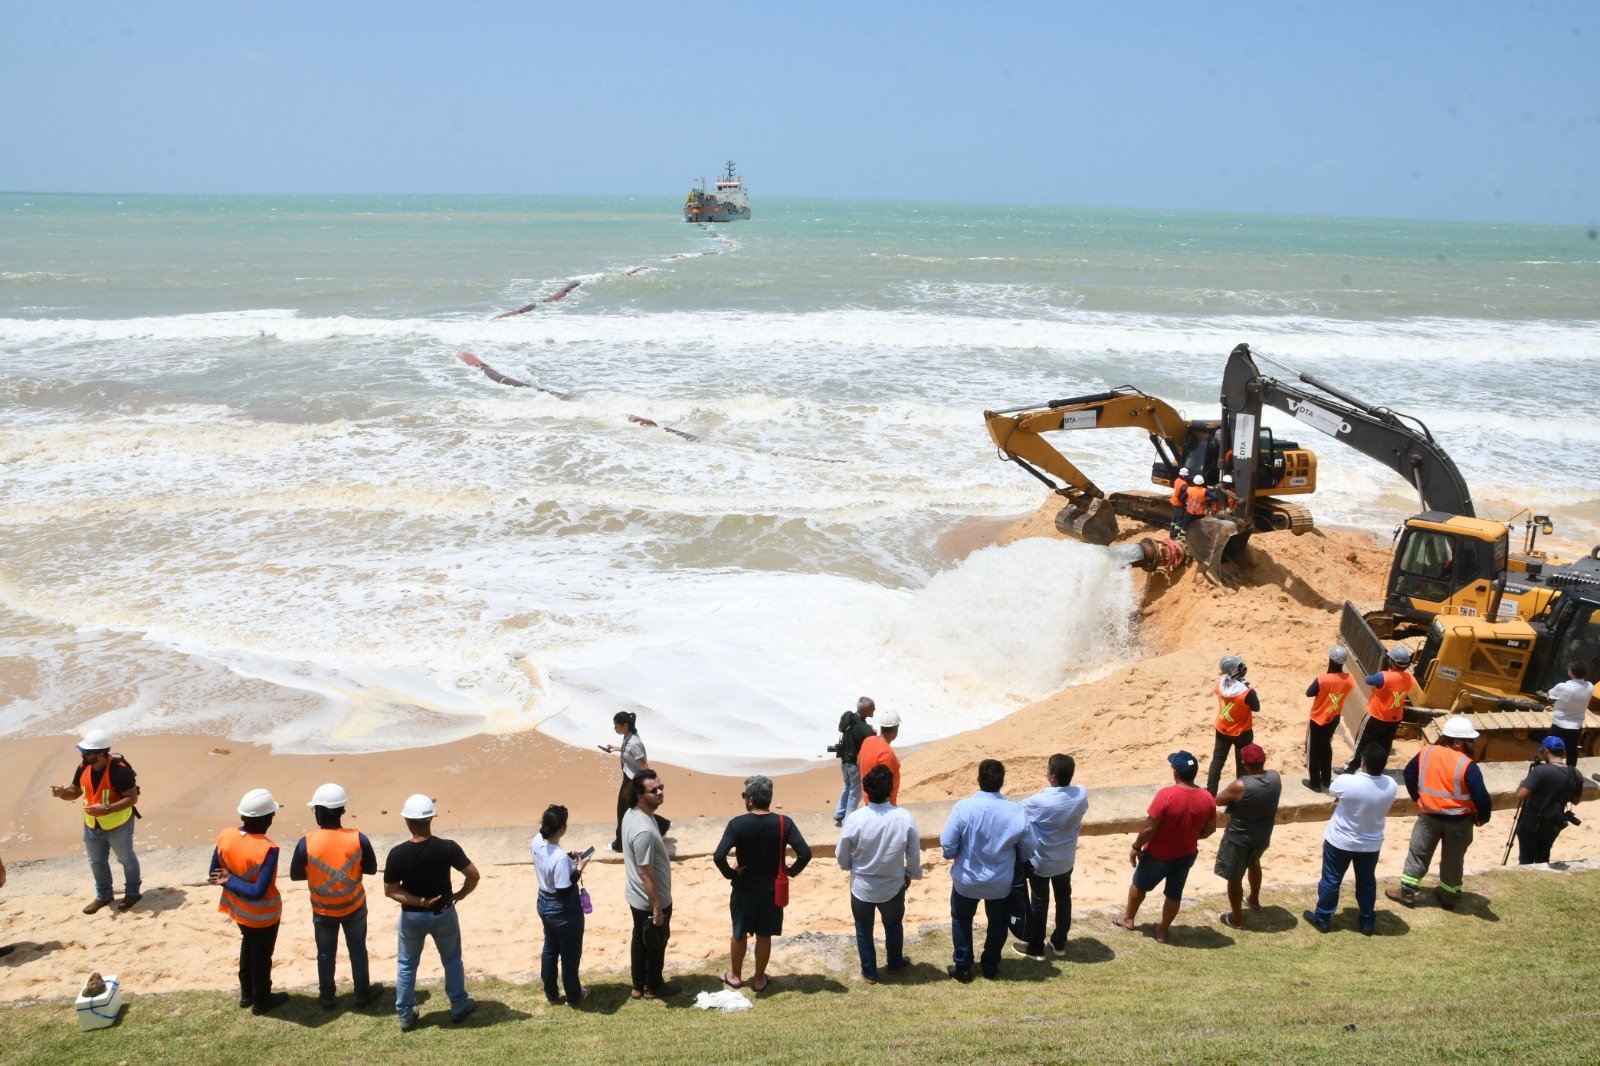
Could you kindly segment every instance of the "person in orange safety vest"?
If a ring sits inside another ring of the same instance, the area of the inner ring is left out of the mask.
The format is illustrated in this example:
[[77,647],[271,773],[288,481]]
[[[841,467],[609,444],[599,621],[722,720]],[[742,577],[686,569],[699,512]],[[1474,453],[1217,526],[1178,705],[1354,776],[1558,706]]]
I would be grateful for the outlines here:
[[327,1011],[337,1007],[335,967],[339,934],[342,929],[350,962],[356,1006],[361,1007],[379,997],[383,985],[371,983],[366,940],[368,911],[362,877],[379,872],[371,841],[357,830],[343,828],[341,822],[348,800],[344,789],[336,783],[320,785],[308,805],[312,807],[318,828],[300,839],[291,858],[290,880],[308,882],[317,959],[320,1004]]
[[1311,681],[1305,694],[1313,699],[1307,727],[1306,754],[1309,777],[1302,779],[1302,785],[1315,792],[1326,792],[1332,781],[1332,738],[1338,726],[1345,702],[1354,689],[1355,680],[1345,669],[1349,654],[1343,646],[1334,646],[1328,650],[1327,671]]
[[[1358,753],[1370,743],[1378,743],[1387,751],[1391,751],[1394,737],[1402,721],[1409,696],[1416,686],[1415,679],[1409,671],[1411,651],[1403,645],[1396,645],[1385,654],[1382,670],[1365,678],[1370,691],[1366,716],[1357,733],[1354,749]],[[1347,774],[1355,772],[1361,761],[1355,753],[1342,772]]]
[[222,887],[218,910],[230,916],[238,926],[241,937],[239,964],[240,1007],[251,1007],[258,1016],[285,1004],[290,999],[287,992],[272,992],[271,967],[282,911],[282,900],[275,883],[279,859],[279,848],[265,836],[279,806],[268,789],[254,789],[244,795],[238,808],[242,824],[221,831],[211,861],[209,883]]
[[1188,487],[1189,472],[1187,467],[1182,467],[1178,472],[1177,477],[1173,479],[1170,501],[1172,508],[1171,535],[1176,536],[1182,532],[1187,523],[1183,522],[1185,497]]
[[1456,715],[1446,720],[1438,743],[1425,745],[1404,769],[1405,786],[1420,810],[1412,834],[1399,889],[1386,889],[1386,897],[1407,907],[1414,906],[1421,879],[1427,872],[1437,847],[1443,843],[1435,897],[1445,910],[1455,910],[1462,891],[1465,852],[1473,840],[1473,828],[1489,822],[1493,803],[1477,764],[1468,754],[1479,734],[1466,716]]
[[78,746],[81,762],[70,785],[50,787],[54,797],[68,801],[82,800],[83,840],[95,886],[95,898],[82,908],[84,914],[92,914],[113,903],[114,885],[109,856],[114,852],[124,872],[124,897],[115,909],[125,913],[141,899],[141,867],[133,846],[138,791],[136,775],[126,759],[110,750],[113,742],[110,732],[94,729],[84,736]]
[[1214,690],[1219,706],[1215,720],[1215,739],[1206,788],[1213,796],[1217,794],[1229,749],[1234,751],[1237,777],[1243,777],[1246,771],[1240,752],[1253,741],[1253,716],[1260,711],[1259,699],[1253,688],[1244,681],[1247,666],[1242,658],[1230,654],[1220,661],[1221,676]]

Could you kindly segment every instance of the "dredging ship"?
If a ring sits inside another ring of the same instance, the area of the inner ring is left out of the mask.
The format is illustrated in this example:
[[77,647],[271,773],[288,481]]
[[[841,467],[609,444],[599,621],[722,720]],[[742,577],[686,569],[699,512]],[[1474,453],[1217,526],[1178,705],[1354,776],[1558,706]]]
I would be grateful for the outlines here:
[[705,178],[700,179],[700,185],[691,189],[684,206],[684,217],[686,222],[723,222],[751,218],[751,213],[745,188],[740,177],[735,175],[735,163],[730,160],[727,164],[725,175],[716,180],[713,191],[708,193],[705,187]]

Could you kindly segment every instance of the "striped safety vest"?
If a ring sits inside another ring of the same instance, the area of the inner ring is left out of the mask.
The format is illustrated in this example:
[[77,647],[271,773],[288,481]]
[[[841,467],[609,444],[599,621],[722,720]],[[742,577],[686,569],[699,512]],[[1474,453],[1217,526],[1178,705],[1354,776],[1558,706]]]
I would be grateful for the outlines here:
[[305,870],[313,912],[327,917],[342,917],[353,913],[365,905],[365,894],[362,882],[362,851],[359,831],[347,828],[332,829],[320,828],[305,837],[306,866]]
[[1464,776],[1473,762],[1467,755],[1441,744],[1429,744],[1424,747],[1419,756],[1418,779],[1418,806],[1426,813],[1456,816],[1475,812],[1476,808],[1467,789]]
[[[216,850],[225,871],[244,880],[255,881],[271,850],[276,846],[262,834],[247,834],[239,827],[223,830],[216,842]],[[231,916],[239,925],[254,928],[266,928],[280,922],[283,901],[275,883],[270,883],[261,897],[254,900],[243,897],[223,886],[218,910]]]
[[113,765],[122,760],[122,756],[114,755],[108,759],[103,776],[97,786],[93,780],[94,774],[92,767],[85,765],[80,776],[79,784],[83,794],[84,822],[87,827],[105,830],[115,829],[126,823],[133,815],[132,806],[100,817],[87,814],[87,807],[94,804],[112,805],[124,797],[111,786],[111,773]]

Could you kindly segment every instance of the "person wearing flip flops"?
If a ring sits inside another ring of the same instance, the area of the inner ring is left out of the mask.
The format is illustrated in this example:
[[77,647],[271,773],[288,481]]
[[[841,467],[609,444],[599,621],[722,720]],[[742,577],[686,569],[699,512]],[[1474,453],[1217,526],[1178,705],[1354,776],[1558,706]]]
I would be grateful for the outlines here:
[[[741,796],[746,813],[730,820],[712,857],[716,867],[731,882],[730,901],[732,932],[730,943],[731,968],[720,975],[724,984],[735,989],[743,987],[742,969],[750,936],[755,937],[754,970],[750,985],[755,992],[764,992],[769,982],[767,970],[773,936],[781,936],[787,895],[787,883],[779,890],[781,868],[789,879],[799,875],[813,856],[797,825],[788,816],[772,814],[773,782],[764,775],[747,776]],[[791,848],[797,857],[791,866],[786,859]],[[733,866],[729,862],[730,852],[735,858]]]
[[141,897],[141,867],[134,849],[134,824],[138,814],[135,805],[139,797],[136,775],[126,759],[111,752],[112,735],[104,730],[90,730],[77,745],[81,763],[69,786],[52,786],[51,793],[64,801],[83,800],[83,840],[95,885],[95,899],[83,907],[83,914],[93,914],[113,903],[114,887],[109,856],[114,852],[124,874],[124,899],[115,906],[118,913],[131,909]]
[[[1243,929],[1243,907],[1246,902],[1251,911],[1260,911],[1261,858],[1269,847],[1282,790],[1279,772],[1265,769],[1265,751],[1253,742],[1240,750],[1245,772],[1216,796],[1216,805],[1226,809],[1229,819],[1219,846],[1214,872],[1226,882],[1230,911],[1221,913],[1218,920],[1234,929]],[[1249,882],[1249,899],[1244,898],[1243,883],[1247,875]]]
[[1121,929],[1136,931],[1136,915],[1147,894],[1165,881],[1165,897],[1156,940],[1166,944],[1172,922],[1178,913],[1187,876],[1196,859],[1198,840],[1210,837],[1216,830],[1217,816],[1213,794],[1195,784],[1199,761],[1185,749],[1167,756],[1175,782],[1157,793],[1147,811],[1147,819],[1130,849],[1130,865],[1134,867],[1125,913],[1111,920]]

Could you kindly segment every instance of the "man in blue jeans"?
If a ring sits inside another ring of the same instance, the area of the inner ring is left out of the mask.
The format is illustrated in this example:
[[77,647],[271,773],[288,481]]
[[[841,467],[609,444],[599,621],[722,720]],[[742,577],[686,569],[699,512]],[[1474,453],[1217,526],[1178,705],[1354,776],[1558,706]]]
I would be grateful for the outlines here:
[[903,954],[903,922],[906,891],[912,879],[922,877],[919,833],[912,814],[889,803],[894,777],[887,765],[876,766],[862,781],[868,803],[851,813],[846,819],[835,849],[838,866],[850,874],[850,900],[863,981],[875,985],[878,973],[873,934],[875,915],[882,915],[888,972],[894,973],[910,965],[910,959]]
[[973,921],[980,902],[984,905],[987,923],[986,937],[980,963],[984,977],[995,978],[1009,929],[1009,899],[1013,885],[1019,846],[1024,855],[1037,851],[1037,840],[1021,805],[1001,796],[1006,770],[999,760],[988,759],[981,761],[978,772],[979,792],[956,803],[940,838],[943,856],[951,861],[952,894],[951,899],[953,962],[946,973],[962,983],[971,982],[973,961]]
[[841,716],[838,727],[840,731],[839,741],[832,749],[840,761],[843,785],[839,801],[834,812],[834,825],[842,826],[844,818],[860,804],[862,791],[858,760],[860,745],[865,739],[874,735],[874,729],[866,720],[875,714],[875,703],[871,698],[863,696],[858,699],[857,708]]
[[141,898],[141,867],[133,846],[135,807],[139,794],[134,771],[122,756],[111,753],[112,735],[103,729],[88,732],[78,746],[81,762],[69,786],[51,786],[52,795],[65,801],[83,800],[83,840],[95,886],[95,899],[83,907],[83,913],[92,914],[113,903],[114,885],[109,858],[114,851],[124,874],[124,897],[116,910],[126,912]]
[[1322,877],[1319,884],[1317,907],[1302,913],[1308,923],[1321,932],[1327,932],[1338,902],[1343,879],[1350,867],[1354,865],[1360,932],[1370,936],[1374,933],[1377,889],[1375,872],[1384,837],[1387,814],[1396,799],[1396,782],[1384,774],[1388,753],[1384,744],[1373,742],[1361,750],[1361,773],[1338,775],[1327,789],[1336,800],[1336,807],[1325,831]]
[[381,994],[382,985],[370,983],[366,938],[368,913],[363,876],[378,873],[375,854],[369,839],[354,829],[342,828],[341,820],[348,800],[344,789],[334,782],[319,786],[310,802],[318,829],[299,840],[291,859],[290,880],[308,882],[317,959],[320,1003],[326,1011],[337,1007],[335,974],[338,940],[342,929],[350,962],[356,1006],[364,1006]]
[[[402,906],[399,923],[396,1007],[402,1032],[414,1030],[418,1020],[415,993],[416,970],[425,940],[431,937],[442,961],[452,1022],[460,1023],[476,1009],[477,1003],[466,994],[459,922],[454,906],[474,890],[481,875],[456,842],[432,836],[431,823],[437,812],[432,798],[417,793],[408,798],[401,812],[412,837],[389,851],[384,870],[385,894]],[[454,869],[463,875],[462,887],[452,893],[450,871]]]

